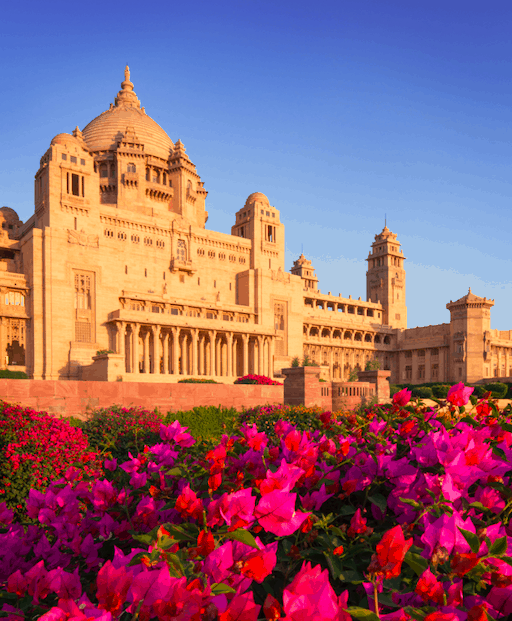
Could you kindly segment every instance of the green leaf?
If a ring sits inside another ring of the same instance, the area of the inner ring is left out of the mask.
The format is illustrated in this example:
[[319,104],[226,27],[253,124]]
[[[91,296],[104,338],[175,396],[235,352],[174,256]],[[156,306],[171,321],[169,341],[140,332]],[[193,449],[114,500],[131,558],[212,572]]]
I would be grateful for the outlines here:
[[414,553],[409,550],[405,555],[404,560],[415,573],[419,576],[428,568],[429,562],[424,558],[418,554]]
[[506,556],[501,556],[500,559],[511,566],[512,566],[512,557]]
[[504,431],[512,432],[512,424],[508,423],[500,423],[501,426]]
[[343,569],[339,574],[338,579],[344,582],[355,584],[361,584],[364,580],[364,576],[357,571],[353,570]]
[[476,501],[471,503],[467,506],[470,508],[475,508],[481,511],[488,511],[487,507],[486,507],[480,502]]
[[421,507],[420,503],[411,499],[400,497],[399,500],[404,503],[409,505],[416,509],[420,509]]
[[495,455],[504,461],[507,461],[507,458],[505,452],[500,448],[496,446],[493,446],[492,449],[493,454]]
[[183,473],[182,469],[178,467],[175,467],[171,469],[165,473],[170,476],[181,476]]
[[356,509],[350,505],[342,505],[339,510],[338,514],[342,516],[346,516],[351,515],[355,513]]
[[148,558],[149,560],[149,553],[143,552],[142,553],[138,553],[133,557],[132,558],[128,564],[128,566],[133,566],[139,564],[144,557]]
[[255,540],[254,536],[248,531],[244,529],[238,529],[235,531],[226,533],[225,536],[226,538],[238,541],[250,546],[258,550],[260,549],[258,545]]
[[215,583],[211,585],[211,590],[215,595],[219,594],[230,593],[235,593],[236,591],[231,587],[230,586],[223,583]]
[[346,610],[351,616],[357,619],[363,619],[366,621],[379,621],[379,617],[375,613],[370,611],[371,610],[361,608],[356,606],[349,606]]
[[480,542],[476,534],[459,527],[459,530],[469,545],[473,553],[477,553],[480,547]]
[[504,554],[507,550],[507,538],[505,535],[504,537],[497,539],[492,545],[489,551],[489,555],[496,556],[500,556]]
[[460,421],[468,424],[476,428],[476,427],[480,427],[480,423],[470,416],[466,416],[462,418],[461,417]]
[[376,493],[371,496],[368,497],[368,499],[371,503],[375,505],[384,513],[387,509],[387,500],[382,494]]

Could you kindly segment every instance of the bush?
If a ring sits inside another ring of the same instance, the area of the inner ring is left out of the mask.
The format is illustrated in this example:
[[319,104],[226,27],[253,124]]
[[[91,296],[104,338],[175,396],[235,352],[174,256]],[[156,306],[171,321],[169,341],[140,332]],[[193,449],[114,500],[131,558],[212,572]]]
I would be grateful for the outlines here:
[[245,384],[268,385],[284,385],[281,383],[273,380],[266,376],[250,374],[245,376],[241,377],[234,381],[234,384]]
[[73,427],[65,420],[54,418],[46,413],[11,405],[0,401],[0,501],[5,501],[8,507],[14,510],[18,519],[26,519],[25,501],[28,496],[30,489],[43,490],[52,482],[62,478],[70,466],[74,465],[79,468],[79,480],[83,473],[94,474],[101,471],[98,454],[90,450],[87,436],[79,429]]
[[370,360],[372,361],[367,361],[365,367],[365,371],[378,370],[380,370],[381,366],[380,361],[378,360]]
[[170,424],[177,419],[182,426],[189,427],[187,431],[200,440],[215,439],[219,441],[223,434],[233,434],[236,422],[240,413],[234,408],[225,408],[219,405],[218,407],[214,406],[204,406],[196,407],[188,411],[168,412],[164,418],[164,424]]
[[484,385],[476,385],[475,384],[474,389],[472,396],[474,396],[478,398],[482,398],[487,391]]
[[504,398],[508,391],[508,386],[503,383],[497,382],[495,383],[490,383],[485,385],[485,389],[492,392],[492,398],[500,399]]
[[178,381],[178,383],[202,383],[215,384],[220,383],[212,379],[200,378],[186,378],[188,379],[183,379]]
[[403,389],[398,385],[390,385],[390,395],[391,397],[396,393]]
[[432,388],[424,386],[417,386],[412,388],[412,397],[418,397],[424,399],[432,399],[433,397],[433,392]]
[[2,369],[4,370],[0,370],[0,379],[28,379],[28,375],[24,372],[20,371],[14,371],[7,369]]
[[124,460],[128,459],[128,452],[137,453],[143,450],[144,446],[159,442],[159,431],[162,420],[161,416],[155,411],[151,411],[140,408],[122,408],[117,405],[110,408],[104,408],[93,411],[91,418],[84,423],[83,428],[84,433],[88,436],[90,445],[104,456],[108,454],[117,459]]
[[432,392],[434,397],[438,399],[446,399],[447,397],[448,391],[450,387],[449,385],[442,384],[438,384],[433,386],[432,387]]
[[290,422],[300,431],[312,431],[324,429],[320,416],[323,412],[323,408],[317,407],[307,408],[303,406],[266,405],[244,410],[239,416],[239,423],[256,424],[258,431],[264,431],[272,440],[276,440],[275,425],[279,420],[285,420]]
[[300,367],[300,360],[298,356],[297,356],[292,359],[291,367]]

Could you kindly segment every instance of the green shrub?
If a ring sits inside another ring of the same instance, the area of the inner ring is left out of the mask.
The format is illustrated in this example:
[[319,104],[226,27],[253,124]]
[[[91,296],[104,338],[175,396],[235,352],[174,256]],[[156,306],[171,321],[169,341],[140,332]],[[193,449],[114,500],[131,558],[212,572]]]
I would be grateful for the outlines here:
[[396,393],[400,391],[402,388],[398,385],[390,385],[390,396],[392,396]]
[[478,401],[478,397],[473,394],[470,397],[470,401],[472,405],[476,405]]
[[28,379],[28,375],[24,372],[20,371],[14,371],[7,369],[3,369],[1,370],[0,371],[0,379]]
[[433,397],[433,392],[432,388],[425,386],[417,386],[412,388],[412,397],[418,397],[422,399],[432,399]]
[[378,360],[370,360],[372,361],[367,361],[365,367],[365,371],[378,370],[380,370],[381,366],[380,361]]
[[298,356],[297,356],[293,358],[291,365],[293,367],[300,367],[300,360]]
[[196,407],[188,411],[168,412],[164,418],[164,424],[170,424],[177,419],[181,425],[188,427],[188,432],[194,436],[197,440],[215,439],[220,440],[223,434],[232,435],[234,431],[240,413],[234,408],[225,408],[219,405],[218,407],[214,406],[204,406]]
[[492,398],[500,399],[504,398],[508,391],[508,387],[507,384],[497,382],[495,383],[490,383],[485,385],[485,389],[492,392]]
[[478,398],[482,398],[487,391],[484,385],[475,385],[474,388],[472,395]]
[[151,411],[140,408],[123,408],[119,406],[111,406],[113,407],[94,410],[91,416],[83,425],[83,430],[89,439],[90,446],[103,455],[110,455],[116,459],[124,461],[128,459],[128,452],[135,453],[141,452],[145,445],[151,445],[160,442],[159,431],[162,420],[161,416],[155,411]]
[[323,410],[321,407],[313,407],[307,408],[304,406],[267,405],[243,410],[239,417],[239,423],[256,424],[259,431],[263,431],[273,440],[277,439],[274,429],[275,424],[280,420],[286,420],[294,424],[299,431],[310,431],[321,430],[326,431],[319,417]]
[[178,383],[202,383],[215,384],[220,383],[212,379],[194,378],[187,378],[185,379],[179,380]]
[[438,399],[446,399],[450,385],[444,384],[439,384],[432,386],[432,392],[434,397]]

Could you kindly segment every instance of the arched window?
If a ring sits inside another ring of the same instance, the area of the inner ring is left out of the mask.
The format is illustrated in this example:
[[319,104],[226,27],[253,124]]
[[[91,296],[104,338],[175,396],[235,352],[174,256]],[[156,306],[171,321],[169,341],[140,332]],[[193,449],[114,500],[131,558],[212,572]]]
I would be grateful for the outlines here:
[[186,243],[184,240],[178,240],[177,245],[177,259],[180,261],[186,261],[187,258]]
[[127,172],[131,173],[135,173],[136,171],[136,167],[135,163],[129,163],[127,166]]

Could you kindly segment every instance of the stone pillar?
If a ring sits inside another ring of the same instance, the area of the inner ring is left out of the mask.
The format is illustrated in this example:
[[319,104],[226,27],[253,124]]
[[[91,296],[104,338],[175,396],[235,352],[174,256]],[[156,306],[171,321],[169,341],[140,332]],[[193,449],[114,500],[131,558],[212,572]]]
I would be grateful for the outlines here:
[[215,376],[216,374],[215,362],[216,356],[216,331],[212,330],[210,333],[210,376]]
[[227,340],[227,352],[226,356],[227,362],[227,371],[226,375],[229,377],[233,377],[233,366],[232,362],[233,358],[232,354],[233,354],[233,332],[228,332],[226,336]]
[[162,335],[163,362],[163,374],[165,375],[169,373],[169,334],[165,332]]
[[122,321],[116,324],[117,332],[117,353],[124,356],[125,354],[125,333],[126,323]]
[[150,358],[149,353],[149,332],[147,329],[143,334],[143,342],[144,370],[144,374],[148,374],[150,371],[150,366],[149,362]]
[[258,348],[258,373],[259,375],[263,375],[265,374],[263,370],[263,337],[259,334],[257,338]]
[[133,323],[132,326],[132,370],[131,368],[132,373],[139,374],[139,335],[140,323]]
[[192,338],[191,341],[191,364],[190,375],[195,376],[193,375],[198,375],[198,328],[191,328],[191,334]]
[[269,370],[268,377],[273,378],[274,372],[274,366],[273,362],[274,354],[274,342],[271,336],[269,339],[269,350],[268,354],[269,360]]
[[179,346],[180,332],[180,328],[175,327],[171,327],[172,338],[171,365],[172,374],[177,375],[179,374]]
[[152,367],[151,372],[154,374],[160,374],[161,372],[160,362],[161,356],[160,340],[161,326],[151,325],[151,330],[153,337],[153,354]]
[[187,375],[188,373],[188,334],[184,331],[181,341],[181,375]]
[[247,334],[242,334],[241,337],[242,337],[243,349],[243,361],[242,376],[244,376],[248,374],[248,355],[249,335]]

